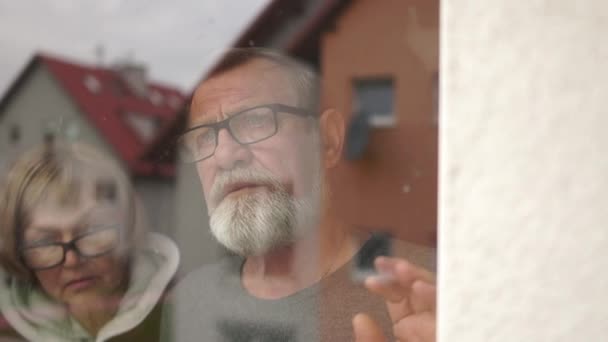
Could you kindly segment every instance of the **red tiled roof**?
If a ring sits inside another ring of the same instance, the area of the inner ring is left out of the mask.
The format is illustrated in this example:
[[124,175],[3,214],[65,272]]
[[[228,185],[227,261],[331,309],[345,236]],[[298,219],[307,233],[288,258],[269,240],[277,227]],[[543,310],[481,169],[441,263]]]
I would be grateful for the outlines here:
[[[160,125],[158,132],[160,132],[174,120],[185,99],[184,95],[179,90],[154,83],[148,84],[149,92],[156,91],[165,99],[158,105],[153,104],[148,97],[139,97],[132,93],[122,80],[118,72],[112,69],[93,66],[83,66],[43,54],[39,54],[34,58],[41,62],[52,74],[93,126],[97,128],[100,133],[113,148],[116,153],[128,166],[133,175],[144,176],[173,176],[175,166],[168,163],[160,164],[144,159],[142,155],[148,143],[126,122],[124,115],[128,113],[134,113],[153,118],[159,121]],[[86,77],[94,77],[99,83],[99,91],[93,92],[86,86],[84,81]],[[179,102],[171,106],[169,99],[173,97]]]

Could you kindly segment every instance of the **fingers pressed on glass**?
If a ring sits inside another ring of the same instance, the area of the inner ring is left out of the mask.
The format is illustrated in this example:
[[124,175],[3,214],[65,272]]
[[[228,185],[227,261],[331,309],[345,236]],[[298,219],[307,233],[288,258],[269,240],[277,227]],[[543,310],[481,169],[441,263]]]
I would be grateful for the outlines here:
[[355,342],[379,342],[386,341],[386,338],[377,322],[367,314],[360,313],[356,315],[353,319],[353,325],[355,337]]
[[417,281],[412,285],[412,289],[411,302],[412,308],[416,313],[425,312],[436,312],[436,287],[432,284],[422,281]]
[[409,288],[405,287],[398,282],[396,277],[389,275],[376,275],[368,277],[365,281],[365,286],[371,291],[375,293],[384,297],[384,299],[390,302],[399,302],[405,299],[406,296],[409,291]]
[[395,275],[402,285],[411,284],[414,280],[418,279],[433,283],[434,283],[434,277],[432,273],[409,262],[399,258],[389,257],[378,257],[375,262],[377,270],[382,273],[391,272]]
[[435,341],[435,317],[430,313],[424,313],[420,314],[410,315],[395,323],[393,327],[393,331],[396,339],[400,341],[415,342],[420,342]]

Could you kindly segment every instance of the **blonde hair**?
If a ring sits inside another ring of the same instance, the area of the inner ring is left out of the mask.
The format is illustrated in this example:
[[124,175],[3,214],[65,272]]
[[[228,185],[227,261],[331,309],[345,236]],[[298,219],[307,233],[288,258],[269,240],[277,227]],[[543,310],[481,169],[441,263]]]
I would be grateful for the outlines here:
[[53,143],[36,148],[26,153],[12,164],[2,182],[0,197],[0,263],[7,272],[22,279],[33,281],[33,274],[22,262],[19,251],[25,229],[30,223],[32,214],[39,204],[49,200],[61,207],[75,206],[80,202],[81,190],[85,183],[92,181],[97,189],[96,195],[98,199],[116,199],[128,212],[129,222],[121,233],[123,243],[119,247],[118,253],[128,253],[144,233],[144,227],[142,223],[142,212],[137,203],[128,177],[116,163],[92,147],[80,143],[66,144]]

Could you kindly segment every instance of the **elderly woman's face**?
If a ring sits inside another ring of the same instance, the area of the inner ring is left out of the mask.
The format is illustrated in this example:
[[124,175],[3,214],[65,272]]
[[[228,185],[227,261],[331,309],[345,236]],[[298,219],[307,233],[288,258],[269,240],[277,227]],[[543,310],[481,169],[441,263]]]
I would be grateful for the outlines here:
[[[108,202],[98,202],[89,196],[83,196],[78,203],[67,206],[59,206],[48,201],[37,206],[30,214],[30,223],[24,231],[22,256],[24,260],[33,271],[42,289],[54,299],[67,304],[85,303],[90,296],[111,295],[120,289],[126,274],[125,262],[116,255],[121,233],[127,222],[125,210]],[[62,246],[57,243],[70,243],[72,244]]]

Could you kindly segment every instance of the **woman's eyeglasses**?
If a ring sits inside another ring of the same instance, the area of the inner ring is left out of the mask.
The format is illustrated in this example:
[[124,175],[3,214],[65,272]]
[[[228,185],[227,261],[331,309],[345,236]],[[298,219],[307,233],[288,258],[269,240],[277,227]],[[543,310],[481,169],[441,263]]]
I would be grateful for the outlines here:
[[32,270],[41,270],[55,267],[64,263],[66,254],[70,250],[75,251],[80,257],[89,258],[97,257],[105,254],[109,252],[117,246],[119,241],[119,230],[113,227],[109,228],[98,229],[79,236],[68,242],[56,242],[35,244],[22,247],[20,250],[21,257],[25,265]]

